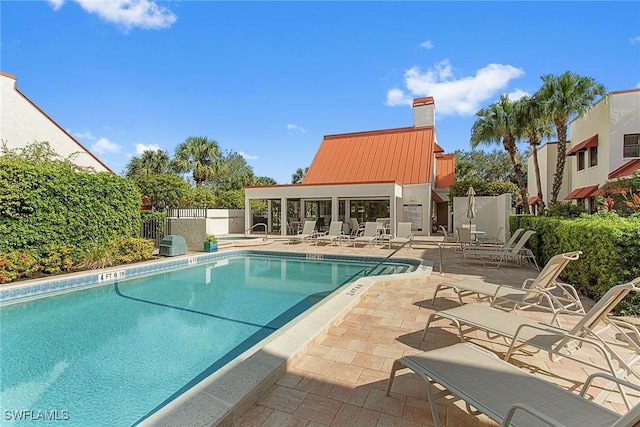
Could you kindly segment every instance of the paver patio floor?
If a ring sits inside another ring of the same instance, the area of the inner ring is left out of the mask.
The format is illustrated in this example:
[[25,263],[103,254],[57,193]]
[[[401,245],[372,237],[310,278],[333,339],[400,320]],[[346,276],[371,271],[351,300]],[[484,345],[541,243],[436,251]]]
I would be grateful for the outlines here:
[[[392,362],[399,357],[459,342],[456,329],[446,321],[439,321],[431,327],[425,341],[421,340],[424,327],[430,312],[458,305],[453,291],[441,292],[433,305],[431,301],[437,284],[469,277],[483,278],[493,282],[519,286],[525,278],[536,276],[538,272],[529,267],[510,264],[498,268],[484,267],[481,262],[469,261],[462,265],[461,256],[450,247],[443,250],[442,276],[440,272],[440,253],[434,239],[424,238],[411,249],[403,248],[394,256],[418,258],[433,265],[433,272],[427,280],[416,280],[406,283],[392,283],[376,284],[365,293],[357,305],[326,333],[318,337],[307,353],[291,366],[264,396],[238,419],[236,426],[428,426],[433,425],[423,381],[409,370],[398,371],[390,398],[384,395]],[[517,353],[510,362],[571,390],[578,390],[593,368],[565,359],[552,363],[544,353],[531,354]],[[379,247],[315,246],[304,243],[290,245],[277,241],[264,248],[269,250],[386,256],[393,251]],[[484,415],[469,415],[460,402],[441,401],[438,410],[443,427],[496,425]],[[489,339],[485,333],[476,332],[470,335],[472,341],[503,356],[507,348],[499,339]],[[548,321],[550,313],[537,311],[519,311],[518,314]],[[627,410],[614,395],[605,406],[623,413]],[[583,349],[585,356],[598,361],[596,354]],[[576,320],[566,315],[563,320],[568,327]],[[594,304],[585,298],[585,309]]]

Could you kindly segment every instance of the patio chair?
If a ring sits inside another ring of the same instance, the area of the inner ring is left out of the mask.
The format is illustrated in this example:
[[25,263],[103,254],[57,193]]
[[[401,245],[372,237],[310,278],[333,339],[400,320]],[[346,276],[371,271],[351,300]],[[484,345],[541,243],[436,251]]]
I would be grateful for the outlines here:
[[373,245],[377,239],[378,235],[377,230],[377,222],[366,222],[364,230],[362,234],[352,239],[351,240],[351,244],[354,246],[359,243]]
[[316,220],[310,220],[312,221],[307,220],[304,224],[302,231],[298,234],[296,234],[289,236],[288,243],[297,242],[311,241],[312,237],[314,237],[316,232],[315,231]]
[[388,245],[389,249],[395,244],[402,245],[408,243],[410,249],[412,244],[413,238],[413,233],[411,230],[411,222],[400,222],[397,226],[397,231],[395,237],[388,240]]
[[[596,373],[588,377],[579,395],[500,359],[492,352],[470,343],[460,343],[400,358],[394,361],[387,385],[386,396],[390,394],[397,369],[409,368],[425,381],[427,398],[435,427],[441,427],[436,400],[443,396],[452,394],[464,400],[469,413],[482,412],[489,418],[503,426],[538,426],[542,425],[583,427],[589,426],[628,427],[640,422],[640,404],[636,405],[623,415],[616,413],[585,397],[594,379],[603,378],[629,390],[640,390],[640,386],[603,373]],[[444,389],[440,392],[435,384]]]
[[321,234],[316,237],[316,243],[325,242],[329,244],[334,244],[341,241],[340,239],[344,236],[342,232],[342,227],[343,221],[332,221],[330,224],[329,229],[327,234]]
[[[456,294],[461,305],[464,305],[462,297],[468,295],[487,296],[492,306],[501,306],[508,302],[514,308],[523,308],[534,307],[551,310],[554,314],[554,321],[560,312],[573,311],[579,314],[586,314],[576,289],[571,285],[559,282],[558,278],[570,261],[579,259],[583,251],[575,251],[559,254],[551,258],[536,277],[525,279],[520,288],[488,282],[481,279],[469,278],[454,282],[439,284],[436,288],[432,301],[434,303],[439,291],[445,289],[453,289]],[[546,304],[541,304],[542,300]]]
[[537,270],[540,270],[535,257],[530,249],[523,247],[534,233],[536,232],[532,230],[527,230],[514,246],[496,247],[469,246],[463,248],[462,253],[463,257],[462,261],[463,265],[467,257],[472,256],[479,257],[485,267],[486,265],[485,259],[488,259],[496,263],[495,267],[500,267],[501,264],[510,260],[516,260],[520,265],[524,259],[533,267]]
[[[637,329],[609,317],[613,309],[631,292],[640,292],[640,276],[631,282],[613,287],[570,329],[558,327],[482,304],[468,304],[432,313],[427,320],[422,339],[426,337],[429,327],[433,321],[440,318],[449,320],[457,327],[460,339],[464,343],[464,333],[462,324],[504,338],[509,347],[504,359],[509,360],[512,354],[521,348],[529,346],[548,352],[550,360],[555,361],[563,357],[577,361],[600,370],[607,369],[612,376],[622,377],[622,373],[640,379],[640,373],[632,367],[640,358],[640,343]],[[572,355],[584,347],[593,347],[604,359],[604,363],[592,360],[593,354],[580,358]],[[608,339],[604,331],[612,329],[614,340]],[[625,360],[623,353],[632,355]]]
[[456,250],[457,252],[458,246],[462,252],[465,248],[472,245],[473,241],[471,233],[471,229],[466,227],[457,227],[456,231],[457,231]]
[[453,235],[448,233],[445,227],[441,225],[437,226],[443,234],[443,242],[441,242],[445,245],[448,243],[456,243],[457,238]]

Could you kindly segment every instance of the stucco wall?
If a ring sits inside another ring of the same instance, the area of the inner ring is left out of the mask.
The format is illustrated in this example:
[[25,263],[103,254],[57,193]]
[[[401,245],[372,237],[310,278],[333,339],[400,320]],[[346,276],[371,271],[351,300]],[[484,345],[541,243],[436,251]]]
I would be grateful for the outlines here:
[[[475,197],[477,215],[470,223],[476,225],[476,230],[485,231],[487,236],[494,236],[499,227],[503,227],[507,230],[506,239],[510,237],[508,233],[508,221],[511,210],[512,202],[510,193],[498,196],[479,196]],[[468,197],[454,197],[453,204],[453,218],[454,222],[452,230],[467,224],[471,221],[467,218]]]
[[[64,158],[77,153],[73,160],[77,165],[84,167],[91,167],[98,171],[110,171],[107,167],[93,157],[76,141],[49,117],[33,104],[15,88],[16,81],[13,77],[0,73],[0,137],[10,149],[22,148],[35,142],[47,141],[55,152]],[[61,102],[65,101],[61,97]]]

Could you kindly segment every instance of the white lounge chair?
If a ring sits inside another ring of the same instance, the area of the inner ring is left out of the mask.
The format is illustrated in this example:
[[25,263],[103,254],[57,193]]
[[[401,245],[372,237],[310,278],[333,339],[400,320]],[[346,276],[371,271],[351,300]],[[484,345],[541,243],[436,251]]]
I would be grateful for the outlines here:
[[364,230],[362,234],[356,237],[351,240],[351,244],[354,246],[359,243],[365,244],[373,245],[377,239],[378,235],[377,230],[377,222],[366,222]]
[[401,222],[397,224],[397,229],[396,236],[388,240],[388,245],[389,249],[395,244],[399,245],[408,244],[410,249],[412,244],[413,238],[413,233],[411,230],[411,222]]
[[467,257],[475,256],[479,258],[486,267],[486,259],[496,263],[495,267],[499,267],[503,263],[509,260],[516,260],[520,265],[524,259],[529,262],[531,266],[538,270],[539,268],[537,261],[530,249],[524,247],[527,242],[536,231],[531,230],[527,230],[513,247],[492,247],[472,246],[464,247],[462,252],[463,258],[463,265]]
[[311,221],[306,220],[302,230],[299,234],[295,234],[290,236],[289,237],[288,243],[297,242],[311,241],[311,240],[315,235],[315,229],[316,221],[311,220]]
[[506,243],[499,245],[501,244],[499,244],[495,246],[502,247],[513,247],[517,242],[520,237],[521,233],[525,231],[523,228],[519,228],[514,231],[514,232],[510,237],[510,238]]
[[342,232],[342,227],[343,221],[332,221],[330,224],[329,229],[327,234],[319,235],[316,238],[316,243],[324,242],[330,244],[339,243],[341,238],[344,236]]
[[[572,359],[601,370],[606,368],[611,375],[621,377],[622,372],[640,379],[640,373],[632,367],[640,358],[640,348],[637,328],[630,328],[633,338],[624,328],[629,326],[608,317],[614,308],[631,292],[640,292],[640,276],[631,282],[613,287],[570,329],[557,327],[495,308],[479,304],[468,304],[432,313],[427,320],[423,335],[423,341],[426,336],[431,323],[439,318],[447,319],[456,325],[461,341],[464,341],[463,324],[504,338],[510,344],[504,360],[509,360],[513,352],[525,346],[531,346],[548,352],[551,360],[556,360],[561,357]],[[604,363],[585,358],[574,357],[573,353],[586,345],[594,348],[605,358]],[[615,332],[621,339],[610,340],[602,333],[604,327]],[[632,353],[627,360],[615,350],[623,350],[625,354]],[[614,360],[619,367],[615,367]]]
[[[428,401],[435,426],[441,427],[436,400],[445,395],[453,394],[466,402],[468,412],[479,411],[503,426],[538,426],[542,425],[583,427],[588,426],[627,427],[633,426],[640,421],[640,403],[623,415],[616,413],[584,397],[594,379],[601,377],[631,390],[640,390],[640,386],[602,373],[597,373],[588,377],[578,395],[500,359],[493,353],[470,343],[462,343],[400,358],[393,362],[386,393],[390,393],[397,370],[406,367],[418,374],[425,382]],[[440,393],[434,383],[444,389]]]
[[[445,289],[453,289],[458,297],[460,304],[464,304],[461,297],[474,294],[488,297],[492,306],[508,303],[515,303],[515,308],[521,308],[534,305],[540,308],[551,310],[555,314],[566,311],[574,311],[579,314],[586,314],[575,287],[559,282],[558,278],[570,261],[579,259],[583,251],[575,251],[556,255],[549,260],[545,266],[536,277],[524,280],[520,288],[488,282],[481,279],[471,278],[463,279],[459,281],[439,284],[436,288],[432,302],[434,303],[439,291]],[[542,300],[547,304],[539,304]]]

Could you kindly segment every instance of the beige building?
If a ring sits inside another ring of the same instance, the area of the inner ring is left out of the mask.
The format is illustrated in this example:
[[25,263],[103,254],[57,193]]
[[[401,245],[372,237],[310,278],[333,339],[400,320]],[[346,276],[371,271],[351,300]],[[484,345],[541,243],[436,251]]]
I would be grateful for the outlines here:
[[[640,89],[611,92],[596,104],[584,115],[569,122],[569,140],[563,185],[558,196],[558,201],[568,201],[573,200],[577,203],[582,203],[590,211],[596,211],[595,200],[598,188],[609,181],[631,176],[633,172],[640,169]],[[556,143],[548,143],[539,149],[538,155],[544,201],[547,205],[550,199],[557,157],[556,150]],[[532,158],[528,158],[528,181],[529,205],[534,204],[537,200],[537,191]]]
[[0,71],[0,140],[7,144],[8,149],[19,149],[35,142],[48,142],[53,150],[63,158],[74,155],[72,159],[77,165],[84,167],[90,167],[99,172],[104,171],[112,172],[109,168],[74,138],[24,94],[18,90],[15,76]]

